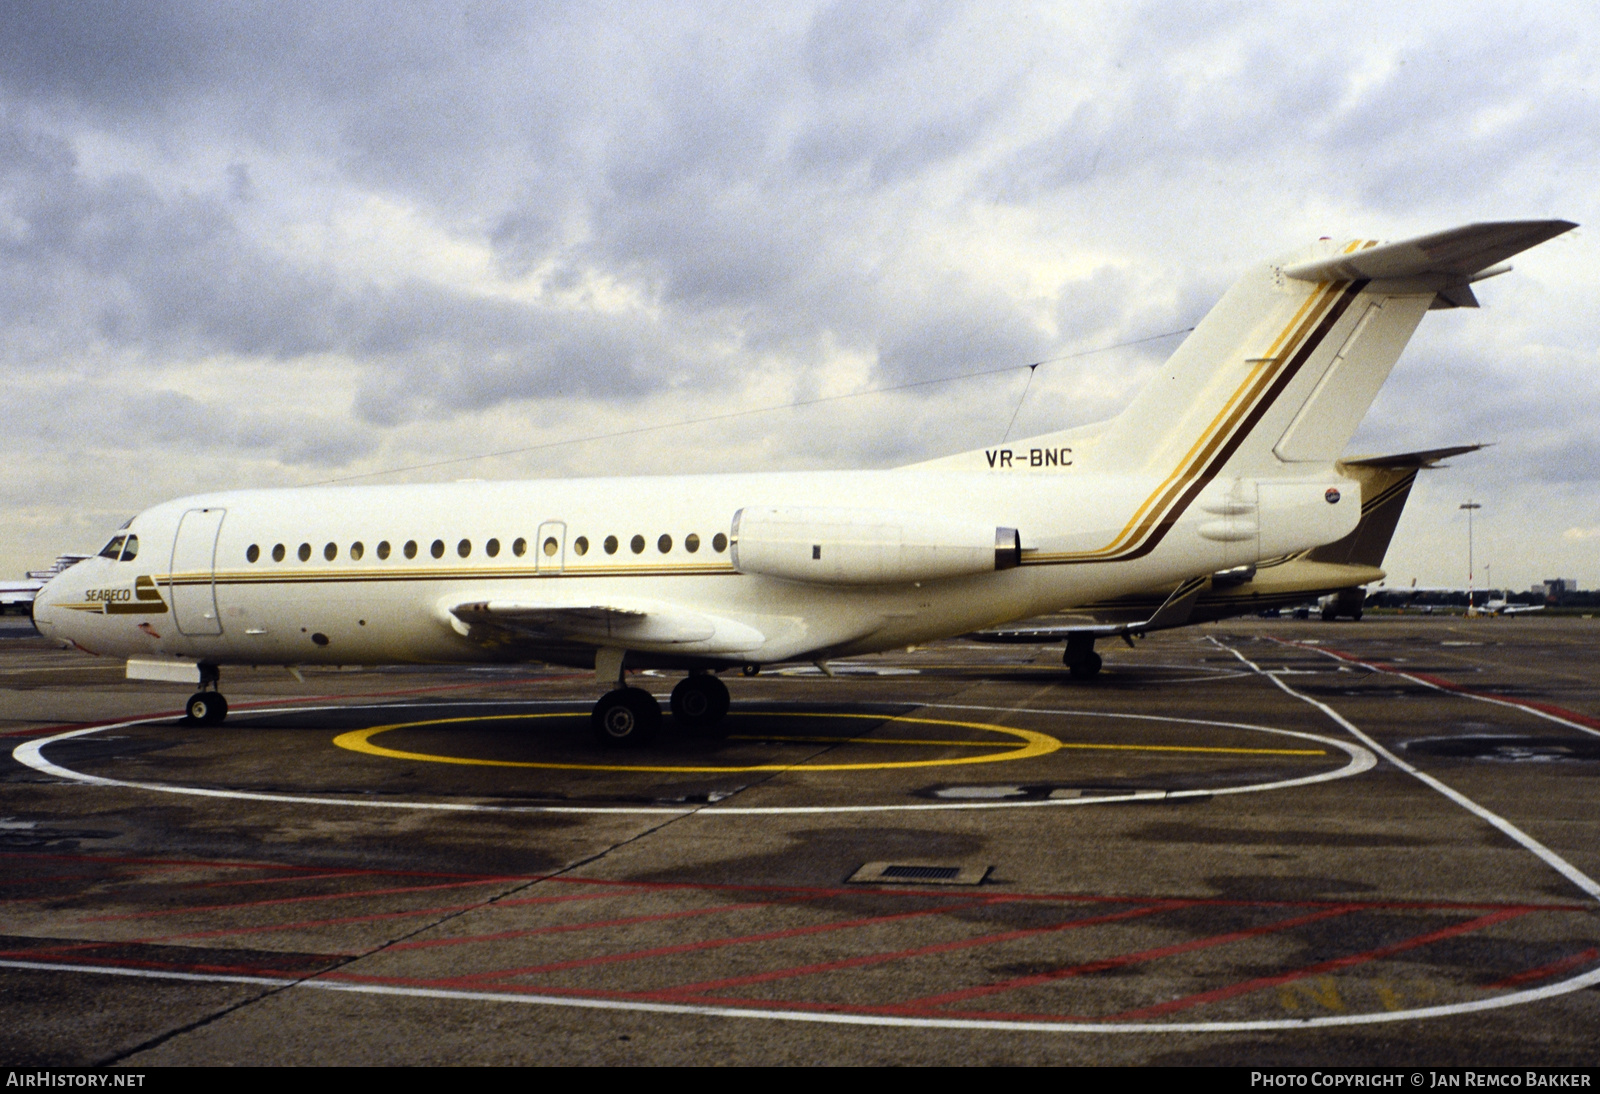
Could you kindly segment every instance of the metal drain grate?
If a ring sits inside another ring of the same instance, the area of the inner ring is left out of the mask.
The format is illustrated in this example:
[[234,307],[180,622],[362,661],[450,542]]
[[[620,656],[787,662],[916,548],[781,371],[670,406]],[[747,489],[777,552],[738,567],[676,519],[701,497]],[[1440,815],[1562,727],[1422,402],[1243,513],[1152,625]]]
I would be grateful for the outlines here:
[[884,862],[867,862],[846,880],[850,883],[895,883],[957,885],[979,885],[987,876],[993,867],[986,865],[955,865],[925,862]]
[[880,877],[913,880],[951,880],[957,877],[960,872],[960,867],[909,866],[892,865],[882,869]]

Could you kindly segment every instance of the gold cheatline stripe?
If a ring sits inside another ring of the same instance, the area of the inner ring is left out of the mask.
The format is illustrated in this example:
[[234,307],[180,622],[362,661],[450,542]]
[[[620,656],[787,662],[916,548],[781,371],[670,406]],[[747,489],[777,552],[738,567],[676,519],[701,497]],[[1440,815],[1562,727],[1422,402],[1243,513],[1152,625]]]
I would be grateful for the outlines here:
[[1404,490],[1409,489],[1415,479],[1415,473],[1412,474],[1398,481],[1379,493],[1363,504],[1362,509],[1363,516],[1392,500],[1393,497]]
[[[1248,414],[1293,355],[1290,351],[1277,352],[1285,343],[1299,349],[1349,282],[1326,283],[1303,303],[1272,345],[1169,476],[1135,512],[1119,534],[1106,547],[1084,552],[1041,553],[1028,560],[1030,564],[1078,559],[1092,559],[1128,549],[1147,536],[1162,515],[1196,476],[1198,467],[1211,457],[1235,432],[1241,419]],[[1139,516],[1149,513],[1141,523]]]
[[[1285,348],[1285,343],[1296,346],[1302,343],[1337,295],[1350,282],[1327,282],[1307,298],[1240,386],[1169,476],[1134,514],[1117,538],[1109,545],[1096,551],[1040,556],[1039,560],[1078,557],[1090,557],[1114,550],[1146,510],[1161,496],[1159,508],[1164,508],[1172,501],[1173,493],[1193,479],[1193,464],[1204,460],[1216,449],[1218,438],[1213,435],[1208,445],[1207,438],[1232,406],[1235,410],[1223,428],[1230,432],[1236,425],[1244,406],[1254,402],[1266,385],[1258,381],[1241,404],[1240,400],[1254,380],[1269,380],[1291,355]],[[1344,247],[1345,254],[1374,246],[1376,241],[1354,240]],[[1137,527],[1136,534],[1142,537],[1155,522],[1153,517]],[[1204,444],[1207,449],[1196,460],[1195,453]],[[1187,469],[1189,473],[1179,482],[1167,489]],[[1315,315],[1305,315],[1315,304]],[[1273,373],[1263,375],[1270,365]]]
[[381,581],[548,579],[557,577],[738,575],[729,562],[659,566],[613,566],[569,567],[561,572],[502,568],[494,569],[440,570],[415,568],[398,570],[373,569],[268,573],[251,573],[242,571],[190,572],[155,576],[157,581],[168,587],[219,584],[241,585]]

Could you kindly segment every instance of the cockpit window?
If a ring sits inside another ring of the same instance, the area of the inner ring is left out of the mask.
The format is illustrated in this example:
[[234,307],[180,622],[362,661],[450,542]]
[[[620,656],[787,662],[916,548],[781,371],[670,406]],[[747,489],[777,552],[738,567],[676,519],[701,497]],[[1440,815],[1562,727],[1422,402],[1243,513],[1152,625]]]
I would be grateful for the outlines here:
[[128,535],[121,556],[121,561],[131,561],[136,558],[139,548],[139,543],[137,535]]
[[123,535],[117,535],[102,550],[98,555],[115,561],[120,558],[125,541],[127,537]]

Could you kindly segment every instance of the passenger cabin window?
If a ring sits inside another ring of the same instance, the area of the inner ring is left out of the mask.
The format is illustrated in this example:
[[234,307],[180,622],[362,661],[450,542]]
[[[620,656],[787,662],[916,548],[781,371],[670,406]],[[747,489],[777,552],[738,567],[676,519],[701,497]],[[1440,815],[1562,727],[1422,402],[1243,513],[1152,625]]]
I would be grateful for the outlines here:
[[618,540],[616,536],[612,535],[608,535],[603,542],[603,548],[606,554],[610,555],[616,553],[618,549]]
[[416,541],[407,541],[403,550],[404,556],[408,559],[413,559],[417,556],[418,548]]
[[554,557],[560,548],[556,537],[547,537],[542,546],[543,553],[547,557]]
[[309,543],[302,543],[298,549],[298,558],[303,562],[308,561],[311,555],[311,548]]
[[457,546],[457,552],[460,557],[465,558],[469,556],[471,552],[471,542],[467,539],[461,539]]
[[136,535],[128,535],[121,556],[121,561],[131,561],[137,557],[139,547],[138,538]]
[[99,553],[101,557],[105,557],[114,561],[120,559],[122,549],[126,539],[125,535],[117,535]]
[[645,540],[643,536],[635,534],[630,541],[630,548],[634,554],[638,554],[642,553],[645,547]]
[[445,545],[443,541],[436,539],[432,544],[430,548],[430,552],[433,558],[438,559],[442,558],[445,552]]
[[389,541],[385,540],[379,543],[376,549],[377,557],[381,560],[385,560],[389,558],[391,553],[391,547]]
[[727,549],[728,543],[728,539],[726,535],[719,532],[713,538],[712,544],[713,550],[717,553],[722,553]]
[[333,561],[337,557],[338,549],[336,544],[330,542],[325,545],[323,552],[324,558],[329,561]]
[[364,555],[364,545],[361,541],[357,541],[351,544],[349,551],[349,555],[352,560],[360,560]]
[[514,542],[512,547],[513,553],[516,557],[521,557],[525,555],[527,548],[527,541],[523,538],[519,537]]
[[492,558],[498,556],[500,549],[500,541],[496,538],[491,538],[485,544],[485,551],[488,556]]
[[251,563],[257,562],[260,556],[260,551],[259,546],[255,544],[251,544],[247,549],[246,554],[247,561]]
[[685,537],[684,543],[684,547],[687,552],[692,554],[697,552],[701,542],[698,534],[691,533]]
[[278,543],[272,549],[271,556],[274,562],[281,562],[285,559],[286,551],[284,544]]
[[673,542],[670,535],[664,534],[659,537],[657,542],[657,546],[660,553],[665,554],[670,552]]
[[589,542],[585,536],[578,536],[573,543],[573,548],[576,554],[580,556],[586,555],[589,548]]

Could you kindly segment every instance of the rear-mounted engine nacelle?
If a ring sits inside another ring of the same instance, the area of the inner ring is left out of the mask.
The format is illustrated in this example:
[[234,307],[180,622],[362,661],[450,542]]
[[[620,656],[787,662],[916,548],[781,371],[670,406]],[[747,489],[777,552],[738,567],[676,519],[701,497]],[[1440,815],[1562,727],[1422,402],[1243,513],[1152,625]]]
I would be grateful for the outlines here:
[[855,585],[907,583],[978,574],[1013,568],[1020,564],[1021,550],[1018,530],[967,520],[897,512],[814,507],[746,507],[735,513],[730,540],[732,562],[739,572],[813,583]]

